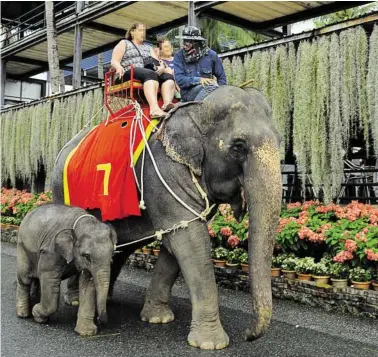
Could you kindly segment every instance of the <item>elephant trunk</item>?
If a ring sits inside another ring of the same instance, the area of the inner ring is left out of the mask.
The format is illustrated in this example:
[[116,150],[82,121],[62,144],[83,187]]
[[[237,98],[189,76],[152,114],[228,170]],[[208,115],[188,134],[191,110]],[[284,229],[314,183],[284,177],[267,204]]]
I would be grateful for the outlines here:
[[98,318],[99,322],[105,325],[108,320],[106,306],[109,289],[110,275],[110,267],[100,269],[93,274],[94,283],[96,291],[96,303]]
[[257,339],[265,333],[270,324],[272,313],[272,297],[270,271],[277,225],[279,220],[281,205],[282,185],[280,167],[279,152],[276,143],[266,138],[260,146],[253,148],[251,156],[247,163],[244,178],[244,186],[249,212],[249,268],[250,286],[252,298],[252,327],[246,331],[246,340],[252,340]]

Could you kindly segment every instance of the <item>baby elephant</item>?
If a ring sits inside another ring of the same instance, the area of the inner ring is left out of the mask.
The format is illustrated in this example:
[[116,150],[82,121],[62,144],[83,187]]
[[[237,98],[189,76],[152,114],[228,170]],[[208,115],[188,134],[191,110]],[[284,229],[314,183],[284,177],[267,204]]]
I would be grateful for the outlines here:
[[61,281],[75,274],[80,270],[79,291],[79,299],[80,303],[77,322],[75,331],[81,335],[94,335],[97,331],[97,327],[94,323],[94,317],[97,306],[98,322],[105,324],[107,320],[106,306],[110,277],[110,268],[117,238],[115,230],[80,208],[67,206],[59,204],[47,204],[37,208],[25,216],[19,228],[17,251],[17,287],[16,308],[18,317],[30,317],[30,291],[32,283],[39,279],[41,294],[40,302],[33,307],[32,311],[35,321],[43,323],[58,309]]

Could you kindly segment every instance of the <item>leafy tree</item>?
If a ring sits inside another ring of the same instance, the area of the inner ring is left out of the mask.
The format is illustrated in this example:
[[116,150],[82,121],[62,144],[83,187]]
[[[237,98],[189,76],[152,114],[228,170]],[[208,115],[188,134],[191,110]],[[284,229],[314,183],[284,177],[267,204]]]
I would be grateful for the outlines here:
[[318,17],[314,21],[315,28],[319,28],[339,22],[349,20],[369,13],[373,11],[378,10],[378,5],[376,1],[374,3],[353,8],[340,11],[330,14]]

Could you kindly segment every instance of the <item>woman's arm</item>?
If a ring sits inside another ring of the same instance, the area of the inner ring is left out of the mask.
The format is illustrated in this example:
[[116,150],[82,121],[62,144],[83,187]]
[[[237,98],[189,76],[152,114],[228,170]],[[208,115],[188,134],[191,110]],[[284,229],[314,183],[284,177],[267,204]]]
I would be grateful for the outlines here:
[[124,69],[121,65],[121,61],[123,57],[126,50],[126,45],[124,40],[121,40],[116,46],[113,51],[112,55],[111,64],[114,69],[115,67],[116,72],[119,76],[119,78],[122,78],[124,74]]

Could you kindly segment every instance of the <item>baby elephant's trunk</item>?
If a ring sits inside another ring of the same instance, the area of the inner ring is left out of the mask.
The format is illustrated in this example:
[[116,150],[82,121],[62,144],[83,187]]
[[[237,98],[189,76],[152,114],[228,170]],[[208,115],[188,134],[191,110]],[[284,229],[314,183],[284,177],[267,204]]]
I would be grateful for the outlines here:
[[110,267],[99,269],[93,276],[96,292],[96,300],[98,319],[100,323],[105,325],[108,320],[106,306],[109,288],[110,274]]

